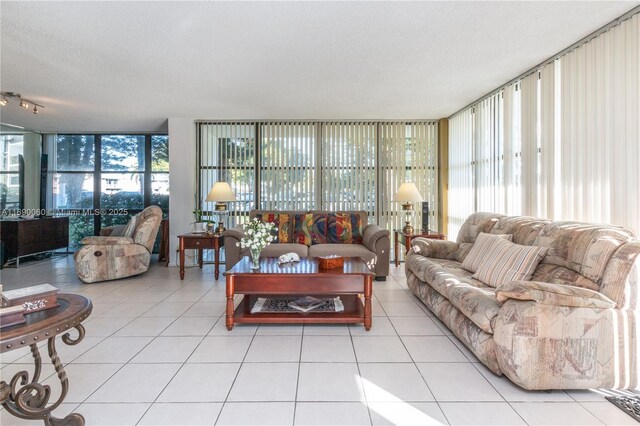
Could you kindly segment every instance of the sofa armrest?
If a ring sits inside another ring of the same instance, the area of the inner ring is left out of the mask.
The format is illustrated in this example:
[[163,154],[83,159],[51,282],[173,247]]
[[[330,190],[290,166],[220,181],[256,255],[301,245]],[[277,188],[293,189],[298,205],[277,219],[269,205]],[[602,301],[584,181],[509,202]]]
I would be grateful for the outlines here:
[[513,281],[497,287],[496,296],[498,302],[503,303],[510,299],[524,301],[532,301],[543,304],[564,307],[580,307],[596,309],[606,309],[615,308],[616,304],[611,299],[600,293],[592,290],[579,287],[534,281]]
[[243,238],[244,234],[242,225],[237,225],[235,228],[227,229],[224,233],[225,263],[225,268],[228,270],[234,265],[242,258],[242,254],[241,249],[237,244]]
[[391,244],[390,239],[390,232],[374,224],[369,224],[364,228],[363,235],[363,246],[375,254],[375,267],[374,272],[377,279],[383,279],[389,274],[390,248]]
[[127,237],[123,237],[101,236],[92,236],[88,237],[84,237],[80,244],[87,245],[127,245],[134,244],[133,238]]
[[385,237],[389,238],[390,234],[388,230],[386,230],[375,224],[368,224],[364,229],[363,236],[363,240],[362,244],[367,248],[373,252],[375,252],[376,242],[381,238]]
[[451,241],[439,240],[423,238],[416,238],[411,240],[411,250],[415,253],[427,257],[441,259],[456,259],[456,254],[459,248],[459,244]]

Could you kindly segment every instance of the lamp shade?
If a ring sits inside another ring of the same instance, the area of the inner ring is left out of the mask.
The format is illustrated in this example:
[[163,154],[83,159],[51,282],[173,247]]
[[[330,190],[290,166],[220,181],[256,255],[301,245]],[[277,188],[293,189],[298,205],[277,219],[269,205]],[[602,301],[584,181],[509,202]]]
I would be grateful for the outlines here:
[[400,202],[410,202],[408,203],[422,202],[423,198],[419,192],[415,184],[411,182],[406,182],[401,185],[396,194],[393,201]]
[[213,186],[209,192],[205,201],[209,202],[212,201],[236,201],[237,199],[230,186],[227,182],[216,182]]

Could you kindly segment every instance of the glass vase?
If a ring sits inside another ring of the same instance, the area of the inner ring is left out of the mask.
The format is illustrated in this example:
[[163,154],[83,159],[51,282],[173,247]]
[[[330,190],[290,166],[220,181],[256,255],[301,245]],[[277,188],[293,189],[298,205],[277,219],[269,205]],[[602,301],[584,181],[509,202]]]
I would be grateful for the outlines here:
[[252,249],[250,250],[251,258],[251,269],[255,270],[260,268],[259,262],[259,258],[261,250],[259,249]]

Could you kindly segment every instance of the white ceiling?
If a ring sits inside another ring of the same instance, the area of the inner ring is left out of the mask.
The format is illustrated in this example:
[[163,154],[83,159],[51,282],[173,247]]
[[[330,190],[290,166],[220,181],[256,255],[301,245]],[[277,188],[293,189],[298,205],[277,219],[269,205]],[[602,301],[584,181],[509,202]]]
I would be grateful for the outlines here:
[[167,117],[214,119],[410,119],[445,117],[638,5],[639,1],[517,2],[426,2],[419,3],[355,2],[246,3],[242,2],[1,2],[2,18],[0,46],[0,89],[17,92],[47,106],[38,116],[18,107],[15,102],[1,108],[0,121],[45,131],[165,131]]

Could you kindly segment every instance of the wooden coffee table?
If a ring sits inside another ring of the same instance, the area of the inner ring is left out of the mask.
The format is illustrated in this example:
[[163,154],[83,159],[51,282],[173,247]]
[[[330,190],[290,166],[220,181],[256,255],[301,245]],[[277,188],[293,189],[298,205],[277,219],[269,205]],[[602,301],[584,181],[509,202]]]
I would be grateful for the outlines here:
[[[345,258],[344,267],[330,270],[319,269],[317,258],[304,258],[299,262],[279,266],[276,258],[265,258],[260,260],[260,270],[250,270],[251,261],[249,257],[245,257],[225,273],[227,302],[226,311],[226,325],[228,330],[232,330],[234,323],[363,323],[366,330],[370,330],[372,323],[372,311],[371,304],[373,272],[369,269],[361,258]],[[341,312],[305,313],[251,313],[251,309],[258,297],[284,295],[340,296],[345,309]],[[244,294],[244,299],[234,311],[234,294]],[[360,293],[364,295],[364,307],[359,297]]]

